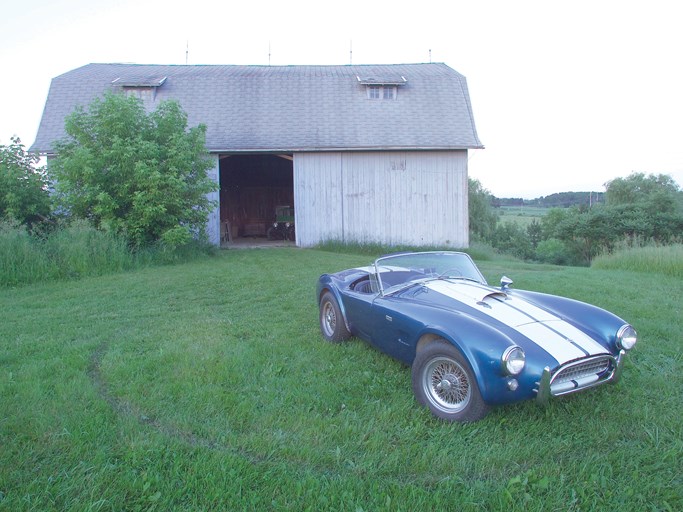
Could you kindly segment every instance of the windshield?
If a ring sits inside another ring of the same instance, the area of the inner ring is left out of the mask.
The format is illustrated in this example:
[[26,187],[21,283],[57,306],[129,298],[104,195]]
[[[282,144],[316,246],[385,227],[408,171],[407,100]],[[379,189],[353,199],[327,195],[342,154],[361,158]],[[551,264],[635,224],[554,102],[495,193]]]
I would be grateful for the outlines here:
[[386,294],[388,290],[394,291],[411,283],[423,281],[427,279],[464,279],[486,284],[485,280],[468,254],[455,252],[421,252],[419,253],[406,253],[386,256],[375,260],[375,278],[378,282],[378,286],[381,292]]

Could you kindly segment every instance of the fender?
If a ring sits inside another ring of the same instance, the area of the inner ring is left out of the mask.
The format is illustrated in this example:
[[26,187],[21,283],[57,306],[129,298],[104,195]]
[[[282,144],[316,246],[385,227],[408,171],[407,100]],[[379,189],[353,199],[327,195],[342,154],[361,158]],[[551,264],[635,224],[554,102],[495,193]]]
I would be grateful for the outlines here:
[[326,292],[332,293],[336,300],[339,307],[347,330],[351,331],[348,321],[344,302],[337,286],[333,282],[333,278],[328,274],[323,274],[320,278],[318,283],[316,301],[317,306],[319,306],[323,294]]

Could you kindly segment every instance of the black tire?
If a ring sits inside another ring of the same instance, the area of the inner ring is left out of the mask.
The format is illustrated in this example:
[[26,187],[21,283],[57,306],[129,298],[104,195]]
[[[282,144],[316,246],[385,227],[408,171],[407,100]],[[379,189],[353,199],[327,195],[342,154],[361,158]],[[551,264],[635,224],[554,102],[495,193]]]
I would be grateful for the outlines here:
[[327,291],[322,296],[319,306],[319,313],[320,327],[323,337],[328,341],[336,343],[347,340],[351,335],[347,328],[339,306],[334,296],[331,292]]
[[272,241],[275,240],[280,240],[284,238],[282,232],[280,228],[275,226],[271,226],[267,231],[266,236],[267,234],[267,239]]
[[454,346],[443,339],[439,339],[429,344],[417,353],[411,369],[413,393],[419,403],[428,407],[435,416],[446,421],[473,422],[482,419],[488,412],[489,408],[482,399],[476,380],[469,364],[464,357]]

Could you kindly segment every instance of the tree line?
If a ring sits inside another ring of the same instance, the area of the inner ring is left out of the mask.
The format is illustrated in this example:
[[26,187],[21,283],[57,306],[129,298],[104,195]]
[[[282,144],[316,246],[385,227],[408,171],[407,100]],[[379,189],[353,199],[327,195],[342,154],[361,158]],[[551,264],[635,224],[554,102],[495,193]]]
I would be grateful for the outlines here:
[[501,222],[494,208],[499,202],[478,180],[470,179],[469,188],[470,233],[472,240],[486,243],[498,250],[527,260],[570,265],[589,265],[593,258],[602,252],[610,252],[621,244],[664,244],[679,243],[683,238],[683,192],[670,175],[633,173],[625,178],[617,178],[605,183],[606,190],[601,201],[586,203],[584,193],[568,193],[551,195],[552,202],[579,199],[578,203],[568,207],[553,207],[539,221],[535,220],[525,228],[514,222]]
[[595,204],[604,202],[604,192],[599,192],[561,192],[532,199],[514,198],[499,198],[492,196],[491,203],[494,208],[503,207],[521,207],[525,206],[549,208],[563,208],[582,205],[591,206]]

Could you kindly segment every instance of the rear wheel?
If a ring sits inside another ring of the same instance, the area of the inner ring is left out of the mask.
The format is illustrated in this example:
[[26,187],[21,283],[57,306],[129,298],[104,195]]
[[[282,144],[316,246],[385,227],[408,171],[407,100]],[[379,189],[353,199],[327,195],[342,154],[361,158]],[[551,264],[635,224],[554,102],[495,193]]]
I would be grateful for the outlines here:
[[348,339],[351,335],[347,328],[339,306],[334,296],[331,292],[327,291],[322,296],[319,307],[320,313],[320,327],[324,338],[329,341],[334,342],[340,342]]
[[431,343],[418,352],[411,369],[413,391],[418,402],[428,407],[435,416],[448,421],[471,422],[481,419],[487,414],[488,408],[481,396],[476,380],[468,362],[454,346],[441,339]]

